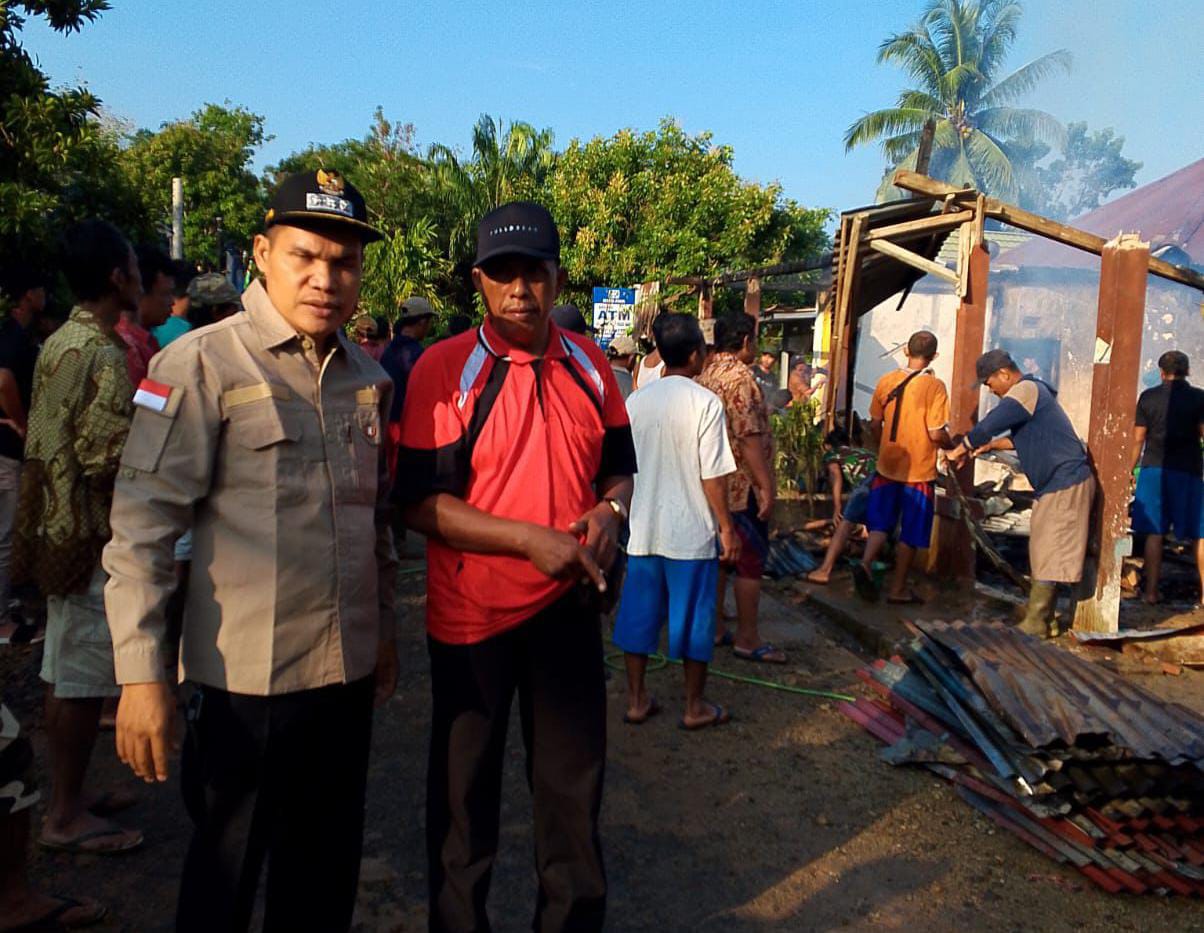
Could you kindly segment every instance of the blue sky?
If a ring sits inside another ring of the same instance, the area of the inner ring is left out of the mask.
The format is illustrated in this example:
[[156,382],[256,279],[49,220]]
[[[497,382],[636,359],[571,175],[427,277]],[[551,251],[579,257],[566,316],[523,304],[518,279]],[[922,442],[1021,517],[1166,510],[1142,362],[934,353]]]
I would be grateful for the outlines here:
[[[788,195],[809,206],[847,208],[871,201],[884,164],[876,148],[845,154],[840,138],[860,114],[892,103],[906,76],[874,61],[879,42],[917,19],[923,0],[833,0],[829,2],[576,2],[569,0],[498,2],[327,0],[112,0],[113,9],[79,34],[63,37],[31,20],[24,41],[55,83],[85,82],[116,115],[146,128],[186,116],[208,101],[230,101],[265,115],[273,139],[257,159],[261,167],[312,141],[327,142],[364,134],[378,103],[391,119],[416,124],[417,142],[466,146],[471,125],[482,112],[553,128],[559,145],[626,127],[649,129],[671,114],[690,132],[711,130],[716,141],[734,146],[737,171],[752,180],[781,182]],[[1011,66],[1064,46],[1076,57],[1072,75],[1055,77],[1023,103],[1048,110],[1064,121],[1086,120],[1091,128],[1112,127],[1126,138],[1125,154],[1144,163],[1137,180],[1145,184],[1204,155],[1204,63],[1199,0],[1167,0],[1156,7],[1128,0],[1029,0]]]

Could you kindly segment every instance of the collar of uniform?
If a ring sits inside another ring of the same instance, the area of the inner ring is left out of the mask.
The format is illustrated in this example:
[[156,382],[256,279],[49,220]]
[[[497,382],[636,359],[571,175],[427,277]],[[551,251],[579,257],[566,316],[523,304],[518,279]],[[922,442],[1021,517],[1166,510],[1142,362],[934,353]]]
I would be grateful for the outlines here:
[[547,347],[541,357],[513,346],[503,338],[493,324],[488,314],[478,333],[480,341],[490,353],[497,357],[509,359],[513,363],[528,364],[538,359],[565,359],[567,355],[564,343],[566,339],[558,327],[551,320],[547,321],[549,329]]
[[[256,279],[242,294],[242,304],[259,336],[263,350],[274,349],[294,340],[304,343],[304,336],[295,331],[275,307],[267,293],[262,281]],[[336,333],[337,338],[336,347],[347,348],[349,343],[341,327]]]
[[288,323],[271,302],[262,281],[256,280],[247,287],[242,296],[242,304],[260,338],[263,349],[273,349],[299,337],[298,333]]

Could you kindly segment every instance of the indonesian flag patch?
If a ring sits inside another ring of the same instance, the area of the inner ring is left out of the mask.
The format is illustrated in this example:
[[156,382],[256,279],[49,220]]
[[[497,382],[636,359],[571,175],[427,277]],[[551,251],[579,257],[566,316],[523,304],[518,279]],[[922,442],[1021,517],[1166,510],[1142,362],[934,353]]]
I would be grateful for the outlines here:
[[134,404],[160,414],[170,417],[174,417],[182,395],[181,389],[163,384],[149,379],[142,379],[133,397]]

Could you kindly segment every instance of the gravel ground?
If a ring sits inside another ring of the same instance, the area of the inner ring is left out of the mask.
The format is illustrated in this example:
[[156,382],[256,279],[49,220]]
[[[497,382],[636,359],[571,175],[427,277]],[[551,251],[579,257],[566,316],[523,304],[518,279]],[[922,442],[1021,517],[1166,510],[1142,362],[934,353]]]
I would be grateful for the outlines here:
[[[980,818],[942,783],[923,772],[893,768],[877,760],[878,743],[838,713],[832,702],[712,679],[711,698],[732,708],[737,719],[729,726],[694,734],[678,731],[672,701],[664,715],[639,728],[624,726],[621,679],[610,681],[610,746],[603,828],[611,890],[608,928],[616,931],[902,929],[1012,931],[1204,929],[1204,910],[1192,901],[1105,895]],[[421,623],[422,576],[403,578],[408,617],[401,639],[402,676],[398,693],[378,716],[372,756],[365,849],[355,929],[371,931],[424,930],[423,787],[428,724],[427,665]],[[33,876],[48,889],[103,898],[113,913],[101,930],[154,931],[170,929],[179,868],[189,829],[174,782],[143,791],[143,802],[126,816],[148,834],[145,849],[121,858],[78,857],[34,851]],[[715,668],[770,677],[779,683],[859,692],[853,672],[863,662],[815,610],[793,604],[781,594],[766,601],[766,629],[792,653],[787,668],[758,669],[718,654]],[[502,818],[502,845],[494,877],[490,911],[498,931],[529,929],[534,900],[529,801],[523,777],[521,741],[514,723]],[[32,731],[42,762],[45,748],[37,678],[38,649],[4,648],[0,655],[5,694]],[[1204,675],[1189,672],[1178,678],[1143,678],[1146,684],[1204,711]],[[124,780],[107,734],[97,752],[94,770],[98,785]],[[671,668],[651,675],[662,702],[678,696],[679,673]]]

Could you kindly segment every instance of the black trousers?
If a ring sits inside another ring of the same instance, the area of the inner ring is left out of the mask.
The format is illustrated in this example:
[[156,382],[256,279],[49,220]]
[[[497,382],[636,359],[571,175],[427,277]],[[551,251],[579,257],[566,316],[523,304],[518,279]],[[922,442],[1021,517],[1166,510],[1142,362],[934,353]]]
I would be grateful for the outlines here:
[[525,746],[528,784],[533,795],[536,866],[539,880],[534,929],[540,931],[594,931],[603,927],[606,881],[598,831],[606,748],[606,702],[599,615],[595,600],[580,588],[513,630],[474,645],[449,645],[430,638],[433,720],[428,779],[427,828],[430,892],[430,928],[434,931],[489,931],[486,903],[498,842],[503,758],[512,699],[517,690]]
[[346,932],[350,927],[357,890],[363,831],[365,790],[372,721],[373,680],[369,677],[352,683],[265,697],[237,694],[199,685],[188,707],[188,728],[181,771],[184,802],[196,828],[184,864],[176,929],[198,933],[223,933],[248,929],[265,858],[267,863],[265,931]]

